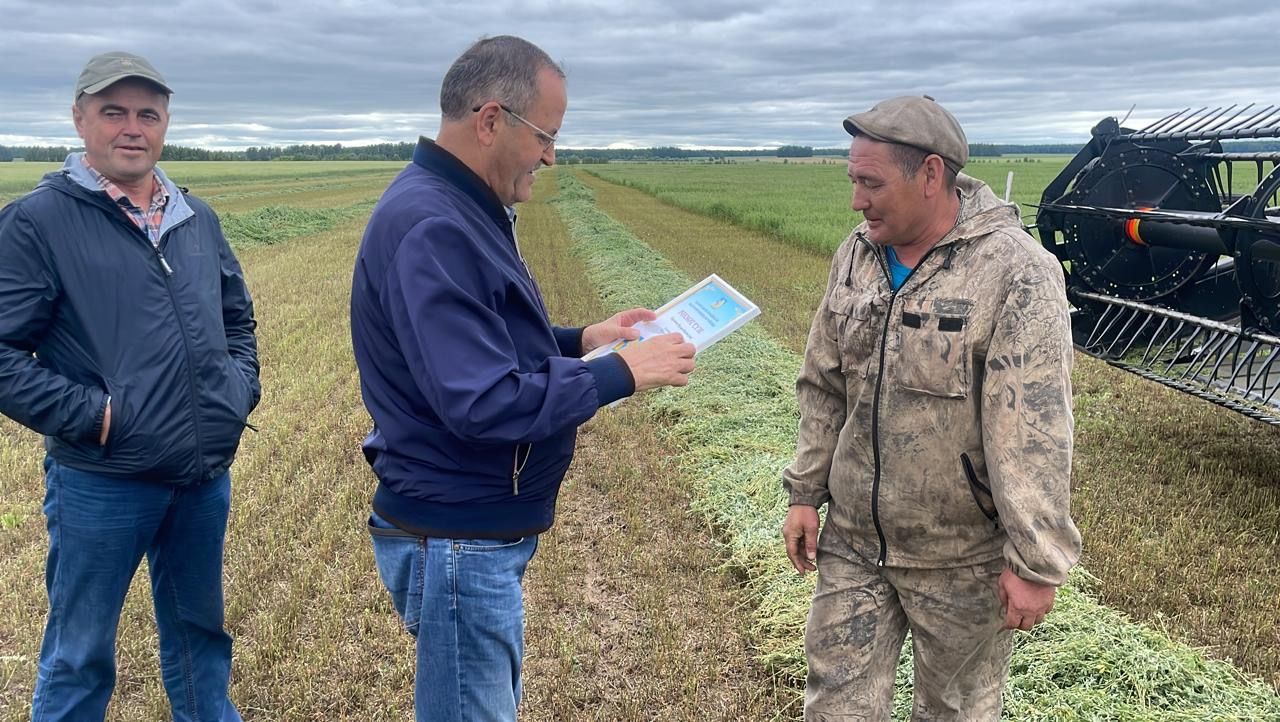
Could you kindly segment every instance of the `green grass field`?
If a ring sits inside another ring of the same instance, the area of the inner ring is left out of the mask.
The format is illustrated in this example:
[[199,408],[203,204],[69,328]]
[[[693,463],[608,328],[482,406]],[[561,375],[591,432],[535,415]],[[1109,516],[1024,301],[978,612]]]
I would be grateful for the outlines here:
[[[643,191],[668,203],[816,250],[832,252],[861,218],[850,210],[849,184],[844,160],[825,158],[826,162],[792,163],[681,164],[615,164],[584,166],[585,170],[606,180]],[[1027,223],[1035,215],[1032,205],[1040,202],[1040,192],[1068,160],[1068,156],[1042,156],[1026,159],[974,159],[964,171],[988,183],[1003,198],[1009,171],[1014,173],[1011,200],[1020,204]]]
[[[219,211],[258,207],[267,204],[256,201],[238,203],[244,199],[297,195],[320,195],[329,203],[335,189],[357,188],[366,195],[372,192],[374,196],[403,167],[405,163],[376,161],[326,162],[199,162],[187,161],[161,164],[162,169],[180,186],[189,187]],[[31,190],[43,175],[61,168],[61,163],[0,163],[0,206]]]
[[[807,599],[804,585],[776,569],[777,470],[786,462],[792,370],[826,275],[829,251],[854,225],[843,164],[600,165],[569,179],[545,171],[521,214],[521,240],[557,321],[586,324],[623,302],[658,303],[671,288],[633,277],[638,266],[617,254],[639,242],[671,273],[667,286],[718,271],[763,306],[743,373],[769,370],[768,383],[723,386],[723,359],[708,358],[693,387],[615,409],[588,423],[562,495],[557,527],[547,535],[528,575],[529,628],[524,719],[790,719],[796,717],[796,645]],[[248,720],[405,719],[411,707],[412,653],[374,571],[362,525],[374,482],[357,450],[369,422],[361,405],[345,320],[352,258],[369,208],[402,163],[166,163],[173,178],[213,204],[236,243],[257,308],[265,395],[237,460],[226,566],[228,626],[237,639],[232,695]],[[1109,608],[1089,607],[1091,596],[1072,597],[1055,623],[1028,637],[1010,705],[1023,719],[1273,719],[1280,702],[1253,678],[1280,685],[1280,562],[1275,530],[1280,528],[1280,433],[1081,357],[1076,376],[1077,439],[1075,512],[1085,537],[1089,587]],[[0,418],[0,619],[0,722],[26,720],[44,611],[44,528],[39,438]],[[139,574],[121,622],[118,685],[110,720],[165,718],[145,574]],[[1015,197],[1025,204],[1039,199],[1031,175],[1052,176],[1057,166],[1041,163],[979,162],[970,169],[1002,190],[1008,167],[1015,169]],[[0,164],[0,203],[24,193],[52,164]],[[733,443],[698,441],[677,455],[656,452],[706,433]],[[1250,678],[1205,658],[1233,660]],[[694,408],[713,425],[690,428]]]

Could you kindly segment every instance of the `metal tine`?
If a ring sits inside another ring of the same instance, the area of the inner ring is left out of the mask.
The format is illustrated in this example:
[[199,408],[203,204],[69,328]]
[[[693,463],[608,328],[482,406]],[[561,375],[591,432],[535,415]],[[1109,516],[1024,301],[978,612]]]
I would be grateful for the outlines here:
[[[1279,354],[1276,353],[1276,349],[1273,348],[1273,352],[1269,358],[1264,363],[1261,369],[1253,374],[1249,384],[1243,393],[1246,397],[1253,392],[1254,388],[1260,380],[1269,379],[1270,375],[1270,369]],[[1280,387],[1280,383],[1277,383],[1277,387]],[[1266,382],[1264,380],[1264,388]]]
[[[1210,128],[1205,130],[1209,132],[1215,132],[1221,129],[1225,124],[1234,120],[1254,106],[1256,103],[1250,103],[1228,117],[1226,117]],[[1234,103],[1228,110],[1236,107]]]
[[[1241,336],[1233,346],[1231,354],[1231,367],[1233,370],[1237,368],[1240,360],[1241,350],[1244,344],[1245,337]],[[1227,380],[1229,385],[1234,379],[1234,372],[1232,377]],[[1256,341],[1253,342],[1256,346]]]
[[1158,129],[1165,126],[1191,109],[1189,107],[1167,116],[1138,131],[1139,134],[1145,134],[1157,132]]
[[1168,376],[1178,361],[1183,355],[1192,345],[1198,337],[1202,329],[1198,327],[1193,327],[1192,332],[1186,341],[1170,359],[1168,365],[1163,372],[1162,375]]
[[1090,336],[1085,345],[1085,349],[1095,350],[1095,345],[1101,338],[1105,332],[1102,330],[1104,325],[1113,311],[1119,308],[1115,306],[1107,306],[1096,324]]
[[1178,114],[1179,113],[1171,113],[1171,114],[1164,116],[1142,128],[1132,131],[1136,134],[1150,132],[1150,129],[1166,122]]
[[1127,339],[1127,342],[1124,347],[1119,353],[1114,356],[1116,359],[1122,357],[1132,345],[1136,338],[1151,320],[1151,314],[1141,314],[1146,318],[1141,325],[1133,334],[1127,334],[1132,323],[1137,319],[1141,312],[1137,309],[1134,309],[1130,317],[1125,324],[1116,335],[1112,342],[1105,352],[1109,357],[1117,344]]
[[1144,351],[1142,358],[1139,362],[1141,366],[1146,367],[1151,360],[1150,353],[1157,340],[1160,338],[1169,320],[1167,317],[1162,317],[1160,324],[1153,334]]
[[1242,370],[1252,362],[1258,350],[1262,345],[1259,341],[1254,341],[1242,360],[1237,361],[1229,378],[1226,383],[1229,388],[1235,386],[1236,380]]
[[1257,127],[1261,125],[1265,125],[1280,120],[1280,105],[1278,105],[1275,110],[1253,123],[1250,127]]
[[1233,351],[1226,351],[1218,353],[1218,359],[1208,376],[1208,381],[1211,382],[1216,379],[1219,371],[1224,363],[1230,356],[1234,355],[1238,356],[1240,344],[1244,341],[1241,337],[1233,335],[1229,335],[1231,348],[1232,346]]
[[1269,105],[1249,116],[1214,131],[1217,138],[1222,139],[1232,139],[1249,132],[1259,124],[1265,122],[1280,109],[1280,106]]
[[1181,335],[1183,329],[1186,325],[1187,321],[1179,321],[1178,325],[1157,352],[1155,356],[1151,358],[1151,365],[1154,366],[1164,354],[1165,349],[1177,338]]
[[1098,343],[1100,345],[1104,343],[1104,339],[1109,338],[1111,330],[1124,314],[1127,309],[1122,307],[1116,307],[1117,311],[1106,328],[1099,334]]
[[1195,122],[1200,118],[1202,113],[1208,109],[1208,106],[1204,106],[1184,118],[1175,126],[1161,131],[1161,134],[1167,134],[1184,132]]
[[1217,356],[1219,350],[1223,343],[1229,336],[1227,333],[1219,331],[1215,333],[1206,340],[1199,355],[1198,364],[1189,364],[1187,372],[1184,372],[1183,377],[1187,377],[1198,378],[1210,361]]
[[1206,126],[1216,120],[1236,106],[1233,105],[1226,108],[1218,108],[1211,111],[1203,116],[1202,121],[1197,125],[1187,129],[1188,133],[1202,132]]
[[[1278,379],[1274,382],[1272,382],[1272,378],[1273,372],[1269,367],[1266,376],[1266,383],[1273,383],[1273,391],[1270,393],[1274,394],[1274,387],[1275,388],[1280,388],[1280,379]],[[1270,360],[1274,360],[1277,356],[1273,354]]]
[[1256,130],[1265,127],[1269,124],[1280,120],[1280,106],[1277,106],[1275,109],[1255,119],[1251,119],[1250,123],[1239,128],[1232,128],[1233,132],[1242,133]]
[[1280,383],[1277,383],[1272,387],[1270,391],[1264,399],[1264,404],[1271,404],[1273,399],[1278,391],[1280,391]]
[[1277,106],[1273,105],[1269,105],[1250,116],[1230,126],[1220,129],[1223,132],[1231,132],[1247,126],[1258,119],[1267,117]]
[[1212,350],[1218,339],[1218,333],[1205,329],[1205,342],[1193,346],[1188,352],[1194,356],[1188,362],[1181,375],[1180,379],[1198,378],[1199,369],[1207,363],[1207,359],[1212,354]]
[[1122,349],[1118,352],[1117,357],[1122,357],[1129,352],[1147,327],[1155,317],[1150,314],[1145,314],[1144,320],[1137,330],[1130,335],[1128,341]]

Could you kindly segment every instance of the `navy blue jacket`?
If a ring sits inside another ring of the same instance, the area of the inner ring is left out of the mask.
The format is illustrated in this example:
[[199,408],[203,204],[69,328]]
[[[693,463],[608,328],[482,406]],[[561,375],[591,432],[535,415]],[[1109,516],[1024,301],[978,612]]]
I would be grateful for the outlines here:
[[626,364],[614,354],[589,362],[581,361],[581,328],[556,328],[549,322],[541,295],[519,253],[511,217],[488,185],[453,155],[423,138],[412,162],[389,186],[370,217],[356,260],[351,303],[353,345],[365,404],[375,425],[362,447],[380,482],[372,504],[379,515],[401,528],[425,536],[452,538],[513,538],[538,533],[551,526],[558,488],[572,458],[577,428],[602,406],[632,393],[635,385]]
[[[104,191],[86,189],[77,155],[62,170],[46,175],[33,192],[0,210],[0,413],[46,436],[47,453],[63,465],[103,475],[183,484],[198,483],[223,473],[231,464],[247,418],[260,396],[252,304],[241,271],[212,210],[162,177],[171,194],[159,251]],[[112,409],[108,443],[101,447],[99,439],[108,393]]]

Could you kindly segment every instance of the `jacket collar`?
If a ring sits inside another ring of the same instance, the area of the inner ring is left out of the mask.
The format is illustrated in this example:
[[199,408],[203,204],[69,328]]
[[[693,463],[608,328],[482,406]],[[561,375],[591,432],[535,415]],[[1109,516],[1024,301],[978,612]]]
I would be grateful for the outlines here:
[[[177,224],[196,214],[187,202],[185,192],[169,179],[159,166],[155,166],[154,171],[169,194],[169,201],[166,206],[160,231],[161,235]],[[91,193],[106,197],[107,195],[92,174],[85,166],[82,160],[83,152],[69,154],[62,168],[52,176],[60,174],[81,188]]]
[[500,228],[509,233],[512,225],[511,213],[484,180],[455,156],[424,136],[419,141],[414,153],[413,162],[427,171],[438,176],[466,194],[481,208],[494,219]]
[[957,176],[956,186],[961,197],[962,212],[951,232],[945,237],[944,241],[967,239],[986,234],[997,228],[1006,227],[1011,223],[1022,224],[1017,204],[1003,202],[986,183],[962,173]]

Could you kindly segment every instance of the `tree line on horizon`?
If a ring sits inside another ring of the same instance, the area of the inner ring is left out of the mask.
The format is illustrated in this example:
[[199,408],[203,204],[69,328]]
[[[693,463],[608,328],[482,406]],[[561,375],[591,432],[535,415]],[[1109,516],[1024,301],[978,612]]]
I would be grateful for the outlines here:
[[[241,150],[215,150],[166,144],[163,149],[162,161],[407,161],[412,159],[416,143],[402,142],[353,146],[318,144],[251,147]],[[565,163],[604,163],[612,161],[631,161],[717,159],[771,155],[782,158],[800,158],[820,156],[845,157],[848,147],[822,148],[800,145],[784,145],[774,149],[721,150],[717,149],[692,149],[669,146],[642,148],[557,149],[557,159]],[[1006,144],[972,143],[970,147],[970,157],[998,157],[1008,155],[1049,154],[1075,154],[1082,145],[1055,143],[1033,144]],[[0,146],[0,161],[62,162],[68,154],[84,148],[61,146]],[[1223,143],[1225,149],[1245,152],[1280,151],[1280,141],[1238,141]]]

